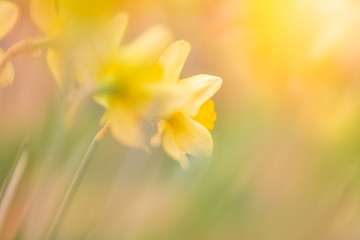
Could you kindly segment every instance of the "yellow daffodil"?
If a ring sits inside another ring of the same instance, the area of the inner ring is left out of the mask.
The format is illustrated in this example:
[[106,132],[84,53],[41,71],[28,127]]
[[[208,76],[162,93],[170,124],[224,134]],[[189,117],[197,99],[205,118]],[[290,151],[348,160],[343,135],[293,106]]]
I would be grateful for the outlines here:
[[[209,99],[220,89],[222,81],[219,77],[203,74],[180,80],[179,77],[190,50],[190,45],[184,41],[175,42],[160,55],[161,51],[168,42],[167,31],[157,25],[145,33],[132,43],[118,47],[112,51],[105,51],[106,47],[98,48],[84,48],[80,55],[84,57],[84,62],[93,62],[89,65],[85,64],[82,68],[80,75],[94,82],[99,92],[95,96],[96,101],[107,108],[104,118],[109,121],[109,125],[113,135],[118,141],[127,146],[147,148],[147,140],[152,134],[146,131],[144,124],[148,122],[158,122],[158,132],[151,138],[151,144],[155,146],[162,140],[165,151],[173,158],[181,162],[184,167],[187,163],[189,155],[200,157],[211,157],[213,142],[210,132],[213,128],[216,117],[213,100]],[[97,54],[91,53],[91,49],[96,50]],[[116,17],[125,21],[125,17]],[[124,28],[127,24],[118,24]],[[118,29],[123,34],[124,29]],[[113,54],[103,54],[104,51]],[[89,57],[94,54],[98,57]],[[89,55],[84,55],[85,51]]]
[[[1,39],[12,29],[16,22],[18,17],[19,13],[18,9],[16,5],[10,2],[4,1],[0,1],[0,39]],[[0,87],[2,87],[6,86],[11,83],[12,83],[14,76],[14,68],[11,62],[7,62],[0,74]],[[3,55],[3,52],[0,48],[0,59]]]
[[188,155],[199,157],[210,157],[213,149],[213,140],[210,132],[213,128],[216,120],[216,114],[214,110],[214,103],[210,98],[218,91],[222,83],[222,79],[215,76],[202,74],[179,80],[180,74],[190,51],[190,45],[184,41],[179,41],[172,44],[160,57],[159,62],[164,68],[164,73],[162,81],[170,84],[175,85],[187,94],[187,100],[169,116],[158,121],[158,133],[151,139],[151,143],[155,146],[161,144],[161,137],[164,150],[173,158],[179,161],[184,168],[188,163]]
[[71,54],[73,48],[97,34],[107,22],[108,18],[116,4],[116,0],[104,0],[100,5],[98,1],[76,0],[31,0],[30,9],[30,15],[34,22],[41,31],[43,31],[47,40],[45,45],[49,47],[47,53],[47,62],[51,72],[57,82],[61,86],[65,85],[63,81],[67,72],[73,70],[69,66],[73,61]]
[[107,30],[97,38],[92,39],[94,42],[80,46],[76,53],[78,78],[87,86],[96,90],[94,97],[96,101],[107,109],[104,119],[108,120],[113,135],[118,141],[127,146],[147,148],[146,139],[147,134],[142,124],[149,120],[168,115],[174,107],[179,106],[184,99],[182,92],[175,86],[166,85],[162,80],[164,75],[163,67],[156,61],[168,44],[171,37],[170,31],[165,27],[161,25],[157,25],[152,27],[132,42],[125,44],[120,43],[127,24],[127,15],[121,13],[116,15],[109,25]]

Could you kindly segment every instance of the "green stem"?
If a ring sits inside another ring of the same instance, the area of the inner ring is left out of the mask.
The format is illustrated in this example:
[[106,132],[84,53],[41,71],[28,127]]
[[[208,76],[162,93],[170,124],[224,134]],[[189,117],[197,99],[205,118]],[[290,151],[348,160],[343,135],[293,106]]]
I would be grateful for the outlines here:
[[107,122],[105,125],[99,132],[92,141],[85,155],[81,161],[71,182],[63,199],[54,219],[46,236],[45,239],[55,239],[66,215],[74,198],[84,176],[86,171],[97,148],[100,142],[105,136],[107,134],[109,126]]
[[18,154],[16,158],[16,161],[6,179],[2,189],[3,190],[0,194],[0,233],[2,228],[8,212],[10,205],[15,193],[22,176],[25,170],[27,164],[28,156],[27,145],[28,147],[28,138],[26,138],[20,149]]

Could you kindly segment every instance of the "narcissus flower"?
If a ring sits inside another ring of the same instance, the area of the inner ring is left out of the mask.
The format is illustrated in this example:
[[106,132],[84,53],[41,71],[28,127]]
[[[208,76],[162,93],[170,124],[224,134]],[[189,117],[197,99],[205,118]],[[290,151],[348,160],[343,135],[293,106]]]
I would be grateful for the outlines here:
[[[202,74],[179,80],[180,74],[190,51],[190,44],[184,41],[178,41],[174,43],[164,51],[162,51],[169,39],[167,31],[163,27],[155,26],[130,44],[116,47],[111,51],[104,51],[105,45],[98,49],[92,43],[90,48],[83,49],[79,55],[84,57],[85,65],[79,68],[82,78],[94,83],[98,92],[95,96],[95,100],[107,109],[104,118],[109,121],[109,126],[114,137],[123,144],[130,147],[136,147],[147,148],[149,144],[155,146],[162,142],[165,151],[173,158],[181,162],[184,167],[187,163],[189,154],[196,157],[211,157],[213,146],[213,140],[210,132],[213,128],[216,117],[213,100],[209,99],[218,91],[222,83],[222,79],[215,76]],[[158,131],[153,137],[151,132],[146,132],[144,125],[148,122],[158,122]],[[96,57],[91,57],[91,51],[97,50]],[[118,16],[117,18],[125,20],[126,18]],[[127,24],[118,24],[124,28]],[[118,29],[123,34],[124,29]],[[151,137],[150,143],[147,141]],[[102,42],[107,46],[106,42]]]
[[146,138],[148,137],[145,129],[143,123],[147,121],[151,121],[156,118],[167,116],[172,113],[174,108],[181,105],[185,98],[185,94],[175,85],[164,84],[162,80],[164,75],[164,69],[157,60],[161,54],[168,45],[171,38],[171,33],[167,28],[161,25],[156,25],[147,30],[132,42],[125,44],[120,44],[127,24],[127,14],[120,13],[112,20],[108,30],[88,44],[84,44],[78,48],[75,57],[77,60],[77,66],[76,70],[79,81],[90,89],[95,89],[94,97],[95,101],[106,108],[104,119],[108,120],[113,135],[118,141],[127,146],[132,147],[136,147],[147,148]]
[[[16,5],[10,2],[4,1],[0,1],[0,39],[1,39],[12,29],[16,22],[18,17],[19,13],[18,9]],[[4,67],[1,72],[0,75],[0,87],[3,87],[8,85],[13,82],[14,74],[14,68],[11,62],[8,62]],[[4,52],[0,49],[0,58],[3,56]]]
[[213,149],[213,140],[210,132],[213,128],[217,117],[214,108],[214,103],[210,98],[218,91],[222,83],[222,79],[215,76],[202,74],[187,78],[178,80],[183,67],[190,51],[190,44],[184,41],[179,41],[172,44],[162,55],[159,60],[164,69],[163,82],[171,85],[175,85],[187,94],[187,99],[179,108],[175,108],[173,113],[166,118],[158,120],[158,133],[150,140],[154,146],[161,144],[161,138],[164,150],[173,158],[179,161],[184,168],[188,163],[188,155],[199,157],[210,157]]
[[71,69],[72,56],[71,55],[72,51],[76,46],[101,33],[101,29],[108,23],[108,18],[117,1],[113,0],[103,0],[100,5],[98,1],[76,0],[78,1],[68,0],[31,0],[30,9],[30,15],[37,27],[45,34],[46,44],[48,48],[47,55],[47,62],[51,72],[59,86],[63,86],[64,82],[65,76]]

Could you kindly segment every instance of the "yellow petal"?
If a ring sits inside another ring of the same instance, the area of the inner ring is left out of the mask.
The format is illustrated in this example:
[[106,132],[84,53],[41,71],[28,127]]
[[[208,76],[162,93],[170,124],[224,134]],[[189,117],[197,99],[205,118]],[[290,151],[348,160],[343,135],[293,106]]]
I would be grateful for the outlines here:
[[108,29],[110,37],[111,44],[113,45],[115,49],[118,49],[123,38],[125,33],[128,22],[128,15],[125,13],[120,13],[116,15],[115,16],[111,21],[110,21]]
[[74,72],[76,79],[80,85],[91,91],[95,90],[95,81],[94,76],[96,76],[99,67],[101,63],[98,54],[94,50],[92,43],[86,42],[80,44],[75,48],[73,49],[72,54],[73,60],[72,65],[72,69]]
[[191,99],[188,105],[184,108],[183,112],[187,115],[193,117],[198,113],[200,106],[214,95],[220,88],[222,83],[222,79],[216,76],[208,75],[204,74],[200,74],[195,76],[184,79],[179,82],[179,85],[185,88],[191,95]]
[[59,14],[61,18],[69,22],[74,21],[82,22],[87,24],[89,23],[96,24],[100,21],[104,20],[108,16],[119,6],[119,0],[57,0],[59,7]]
[[108,108],[109,104],[108,96],[104,95],[94,95],[93,97],[94,101],[105,108]]
[[188,160],[186,156],[186,152],[180,149],[175,140],[174,134],[171,128],[170,128],[166,130],[163,137],[163,147],[166,153],[172,158],[180,162],[180,163],[184,162],[184,163],[188,162]]
[[176,83],[178,80],[186,60],[190,52],[191,48],[190,44],[187,42],[182,40],[176,42],[171,45],[163,52],[158,61],[160,65],[164,66],[164,72],[163,81],[169,83]]
[[151,93],[154,97],[150,115],[156,116],[160,118],[164,118],[165,119],[171,116],[186,104],[189,100],[189,94],[186,93],[183,88],[179,88],[177,85],[169,84],[165,84],[157,82],[158,83],[143,84],[144,88],[147,92]]
[[51,49],[48,49],[46,58],[49,68],[59,87],[63,87],[64,76],[65,72],[65,61],[63,55],[59,52],[57,50],[53,49],[49,48]]
[[198,113],[195,117],[192,117],[192,119],[198,122],[205,127],[210,131],[213,130],[215,121],[216,121],[217,117],[217,115],[214,108],[214,102],[210,99],[203,104],[201,106]]
[[212,153],[213,146],[213,142],[212,137],[209,131],[203,126],[199,123],[192,119],[182,114],[177,114],[172,118],[168,122],[173,132],[175,141],[177,146],[183,151],[193,156],[200,157],[210,157]]
[[130,63],[140,64],[145,63],[153,62],[159,57],[161,53],[165,48],[171,39],[172,35],[169,29],[164,26],[160,25],[156,25],[148,30],[131,43],[123,47],[121,55],[124,59]]
[[0,39],[2,39],[13,27],[18,17],[19,13],[18,9],[16,5],[10,2],[4,1],[0,1]]
[[47,33],[55,30],[57,23],[58,25],[58,21],[57,4],[56,6],[57,1],[55,0],[31,0],[30,7],[30,15],[32,19],[38,28],[42,31]]
[[128,21],[128,15],[124,13],[120,13],[113,17],[107,25],[103,27],[98,34],[99,35],[94,38],[94,42],[92,46],[95,49],[90,49],[91,52],[92,50],[97,58],[102,61],[108,61],[108,59],[118,54],[120,49],[120,44],[122,40],[125,33]]
[[140,148],[145,146],[144,141],[145,139],[142,126],[142,121],[131,113],[129,110],[120,106],[111,106],[108,111],[107,116],[109,118],[111,131],[115,139],[124,145],[129,147],[133,147]]
[[[0,87],[4,87],[12,83],[14,78],[15,73],[14,68],[11,62],[8,62],[5,66],[1,73],[0,74]],[[3,53],[3,52],[0,48],[0,58],[2,57]]]

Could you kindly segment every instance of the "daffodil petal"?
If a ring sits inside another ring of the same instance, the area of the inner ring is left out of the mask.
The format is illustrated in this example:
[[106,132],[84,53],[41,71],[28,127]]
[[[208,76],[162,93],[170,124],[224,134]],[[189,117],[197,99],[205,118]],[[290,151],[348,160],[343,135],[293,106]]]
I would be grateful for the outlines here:
[[50,70],[55,80],[59,87],[63,87],[63,83],[65,71],[65,61],[63,55],[59,52],[57,50],[53,49],[49,48],[51,49],[48,49],[46,59]]
[[183,151],[193,156],[200,157],[210,157],[212,154],[213,146],[213,142],[212,137],[209,131],[203,126],[199,123],[192,119],[182,114],[178,114],[172,118],[169,122],[174,134],[174,139],[178,147]]
[[110,58],[114,56],[116,57],[118,53],[120,48],[120,44],[123,38],[127,25],[128,19],[128,15],[124,13],[119,13],[111,19],[109,23],[101,30],[99,35],[95,37],[93,43],[91,47],[95,49],[89,49],[86,51],[93,51],[96,56],[100,61],[106,61]]
[[154,61],[159,57],[161,53],[165,48],[171,39],[172,35],[169,29],[162,25],[156,25],[148,30],[136,39],[131,43],[124,46],[121,52],[121,56],[128,61],[126,62],[139,64],[146,63],[150,63]]
[[42,31],[47,33],[56,30],[54,29],[58,23],[58,16],[56,4],[57,0],[31,0],[30,7],[30,15],[32,19],[38,28]]
[[216,76],[203,74],[199,74],[201,75],[197,75],[184,79],[180,80],[179,85],[187,90],[191,96],[191,100],[190,100],[188,105],[184,108],[183,113],[191,117],[195,116],[198,112],[201,105],[213,96],[220,88],[222,83],[222,79]]
[[106,96],[102,95],[96,95],[94,96],[93,97],[94,101],[105,108],[108,108],[108,97],[105,95]]
[[98,68],[95,66],[100,66],[102,62],[99,55],[95,52],[92,44],[88,42],[84,42],[76,47],[73,51],[72,54],[74,61],[72,62],[72,66],[77,80],[80,84],[82,86],[89,90],[93,91],[95,88],[95,77],[98,73]]
[[[15,75],[15,73],[13,65],[11,62],[8,62],[5,66],[0,74],[0,87],[5,87],[12,83]],[[2,57],[3,53],[3,52],[0,48],[0,58]]]
[[125,13],[119,13],[113,17],[109,24],[109,26],[108,30],[111,37],[112,44],[114,47],[114,49],[118,49],[123,38],[127,27],[128,21],[128,15]]
[[4,1],[0,1],[0,39],[1,39],[12,29],[16,22],[18,17],[19,13],[18,7],[14,4],[10,2]]
[[126,146],[131,147],[140,148],[145,146],[144,141],[145,137],[144,136],[141,120],[135,116],[128,110],[124,108],[118,106],[113,108],[108,111],[107,115],[110,122],[110,126],[112,134],[115,139]]
[[171,128],[169,128],[164,132],[163,141],[163,147],[166,153],[172,158],[180,162],[187,162],[186,152],[180,149],[175,140],[174,134]]
[[154,97],[152,110],[151,115],[155,115],[161,118],[167,118],[172,115],[176,112],[189,101],[189,94],[186,93],[183,88],[180,88],[176,85],[171,84],[153,83],[144,84],[144,88],[147,92],[152,93]]
[[182,40],[176,42],[171,45],[163,52],[158,61],[160,65],[162,65],[164,69],[164,72],[163,81],[167,83],[176,83],[178,80],[186,60],[190,52],[191,48],[190,44],[187,42]]

